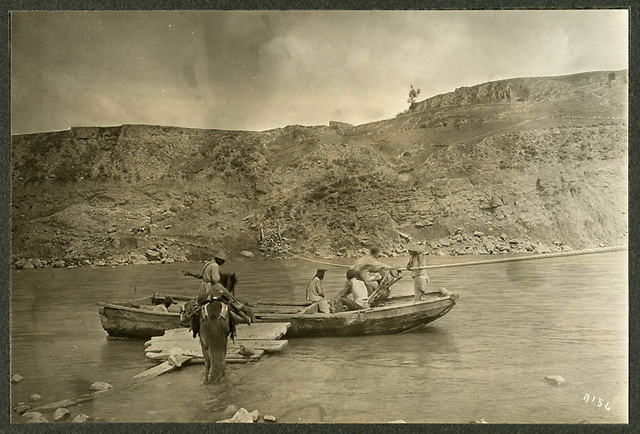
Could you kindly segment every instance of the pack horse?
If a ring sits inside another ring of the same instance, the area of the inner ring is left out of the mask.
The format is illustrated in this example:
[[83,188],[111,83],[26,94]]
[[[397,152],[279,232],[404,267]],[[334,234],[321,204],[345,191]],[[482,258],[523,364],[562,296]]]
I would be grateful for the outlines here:
[[[206,298],[198,300],[200,305],[198,313],[199,338],[205,363],[205,369],[204,384],[218,381],[224,376],[225,370],[225,361],[229,335],[233,340],[234,332],[234,323],[229,307],[228,301],[221,297],[217,297],[209,295]],[[236,281],[235,274],[221,276],[221,283],[232,295]]]

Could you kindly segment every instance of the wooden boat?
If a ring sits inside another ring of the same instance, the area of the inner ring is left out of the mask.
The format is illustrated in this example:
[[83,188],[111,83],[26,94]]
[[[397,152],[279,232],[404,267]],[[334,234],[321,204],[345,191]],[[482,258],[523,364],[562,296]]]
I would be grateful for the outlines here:
[[[426,299],[417,303],[413,301],[413,295],[388,298],[381,304],[373,308],[329,314],[318,313],[318,307],[316,303],[303,302],[299,303],[270,303],[260,302],[252,303],[257,322],[291,322],[286,337],[317,336],[338,336],[401,333],[427,324],[443,316],[452,309],[458,296],[435,292],[426,295]],[[110,336],[145,338],[163,335],[164,331],[180,327],[180,307],[192,297],[170,295],[178,303],[169,307],[169,312],[153,312],[154,307],[163,301],[165,296],[155,294],[152,296],[126,302],[114,303],[98,303],[102,326]]]
[[111,336],[120,337],[149,338],[153,336],[162,336],[166,330],[180,327],[180,311],[183,304],[194,297],[171,295],[176,304],[170,306],[168,312],[154,312],[153,309],[165,299],[165,295],[154,294],[154,295],[126,302],[98,303],[98,311],[103,329]]
[[414,295],[389,298],[375,307],[360,310],[326,314],[318,313],[318,305],[306,303],[291,304],[277,303],[256,303],[254,309],[255,315],[258,322],[281,322],[286,321],[291,323],[286,335],[288,337],[347,336],[377,334],[391,334],[405,332],[425,325],[445,315],[455,306],[458,296],[454,294],[446,295],[439,292],[426,294],[424,301],[414,302]]

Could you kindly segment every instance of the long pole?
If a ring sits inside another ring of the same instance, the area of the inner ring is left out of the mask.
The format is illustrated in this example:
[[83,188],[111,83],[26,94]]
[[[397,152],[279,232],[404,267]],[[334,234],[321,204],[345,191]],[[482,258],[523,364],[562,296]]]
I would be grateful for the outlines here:
[[543,259],[566,256],[572,256],[611,252],[616,251],[627,250],[628,246],[621,245],[617,246],[613,246],[587,249],[547,253],[530,255],[518,257],[511,257],[467,262],[425,266],[420,269],[430,269],[456,267],[476,265],[480,265],[500,263],[523,261],[539,259]]
[[[456,267],[501,263],[523,261],[542,259],[566,256],[572,256],[620,251],[629,249],[626,245],[613,246],[576,250],[529,255],[518,257],[509,257],[485,260],[435,265],[430,265],[423,267],[414,269],[430,269]],[[287,251],[285,252],[297,258],[306,260],[312,262],[339,267],[350,268],[350,265],[338,264],[306,258]],[[408,270],[403,267],[398,270]]]

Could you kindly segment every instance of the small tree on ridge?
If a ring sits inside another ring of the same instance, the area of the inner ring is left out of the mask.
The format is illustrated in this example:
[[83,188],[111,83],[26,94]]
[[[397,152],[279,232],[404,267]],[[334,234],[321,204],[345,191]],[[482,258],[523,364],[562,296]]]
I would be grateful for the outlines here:
[[409,97],[407,101],[408,102],[410,106],[414,104],[418,95],[420,94],[420,89],[414,89],[414,88],[411,84],[410,86],[411,88],[409,92]]

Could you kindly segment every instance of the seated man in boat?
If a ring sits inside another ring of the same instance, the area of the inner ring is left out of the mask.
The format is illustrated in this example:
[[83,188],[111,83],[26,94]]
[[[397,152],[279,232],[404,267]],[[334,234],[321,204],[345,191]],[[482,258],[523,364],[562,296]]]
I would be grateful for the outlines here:
[[328,270],[324,268],[318,268],[315,275],[308,284],[306,292],[306,297],[307,301],[315,302],[318,303],[318,306],[320,313],[332,313],[331,307],[328,301],[326,300],[322,286],[322,281],[324,278],[325,272]]
[[[370,307],[369,302],[369,295],[365,283],[353,269],[351,269],[346,272],[347,281],[344,288],[336,295],[334,303],[335,307],[335,312],[339,312],[353,310],[365,309]],[[348,298],[346,297],[351,294],[353,299]]]
[[[358,276],[361,281],[365,282],[369,294],[375,292],[380,281],[382,281],[386,276],[388,271],[397,269],[397,267],[386,265],[379,261],[380,252],[379,249],[374,247],[370,249],[370,253],[361,258],[357,259],[354,263],[351,268]],[[376,273],[381,277],[377,280],[371,281],[369,277],[369,273]]]
[[165,299],[163,304],[160,304],[156,306],[153,310],[153,312],[162,312],[167,313],[170,306],[175,303],[173,299],[169,296],[168,295]]

